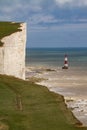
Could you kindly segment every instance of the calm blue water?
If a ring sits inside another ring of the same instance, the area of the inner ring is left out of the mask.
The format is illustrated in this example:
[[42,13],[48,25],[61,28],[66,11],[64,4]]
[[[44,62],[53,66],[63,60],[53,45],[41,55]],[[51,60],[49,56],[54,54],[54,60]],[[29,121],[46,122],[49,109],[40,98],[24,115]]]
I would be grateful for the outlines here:
[[87,68],[87,48],[27,48],[26,51],[26,65],[33,66],[31,65],[35,66],[38,65],[47,66],[62,67],[64,62],[64,55],[67,54],[68,56],[69,66],[72,67],[76,67]]

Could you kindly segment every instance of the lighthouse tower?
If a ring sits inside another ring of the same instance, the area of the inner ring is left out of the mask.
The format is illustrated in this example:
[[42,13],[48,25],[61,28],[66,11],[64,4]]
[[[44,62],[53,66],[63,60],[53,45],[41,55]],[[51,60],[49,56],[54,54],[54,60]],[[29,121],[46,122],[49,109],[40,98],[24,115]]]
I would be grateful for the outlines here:
[[64,62],[64,67],[63,65],[62,69],[68,69],[68,59],[66,53],[65,55]]

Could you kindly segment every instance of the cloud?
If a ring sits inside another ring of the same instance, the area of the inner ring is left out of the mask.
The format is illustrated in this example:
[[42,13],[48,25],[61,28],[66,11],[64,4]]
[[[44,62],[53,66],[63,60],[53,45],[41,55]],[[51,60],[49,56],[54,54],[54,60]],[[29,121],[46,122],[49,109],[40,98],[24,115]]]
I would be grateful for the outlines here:
[[64,4],[73,2],[73,0],[55,0],[57,4],[64,5]]
[[53,17],[55,16],[50,15],[40,14],[36,14],[34,15],[28,19],[30,23],[31,24],[35,24],[44,23],[48,24],[46,23],[55,23],[59,21]]
[[74,7],[75,6],[79,7],[86,6],[87,6],[87,0],[56,0],[54,1],[58,4],[57,5],[62,7],[63,6],[68,6],[66,5]]
[[0,20],[5,21],[3,20],[14,21],[21,21],[26,22],[31,26],[36,28],[38,27],[42,28],[44,27],[49,28],[51,26],[56,26],[61,24],[76,23],[86,23],[87,21],[87,0],[0,0]]

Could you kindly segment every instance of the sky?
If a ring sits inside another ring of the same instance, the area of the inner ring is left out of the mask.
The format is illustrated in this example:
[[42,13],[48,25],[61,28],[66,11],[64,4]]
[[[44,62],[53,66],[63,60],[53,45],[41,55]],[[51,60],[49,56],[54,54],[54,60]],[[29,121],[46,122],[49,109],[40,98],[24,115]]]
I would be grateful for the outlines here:
[[87,0],[0,0],[0,21],[9,21],[22,22],[26,22],[27,24],[27,47],[87,47]]

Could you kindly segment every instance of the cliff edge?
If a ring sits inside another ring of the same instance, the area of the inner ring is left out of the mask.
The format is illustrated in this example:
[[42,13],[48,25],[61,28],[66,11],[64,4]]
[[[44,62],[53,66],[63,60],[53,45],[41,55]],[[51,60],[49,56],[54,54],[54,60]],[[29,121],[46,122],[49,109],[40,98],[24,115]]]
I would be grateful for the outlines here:
[[[1,39],[1,43],[3,43],[2,47],[1,45],[0,48],[0,74],[4,74],[14,76],[21,79],[25,79],[25,56],[26,40],[26,23],[20,23],[20,25],[17,31],[16,29],[13,33],[9,34]],[[15,24],[11,25],[14,26],[14,25]]]

